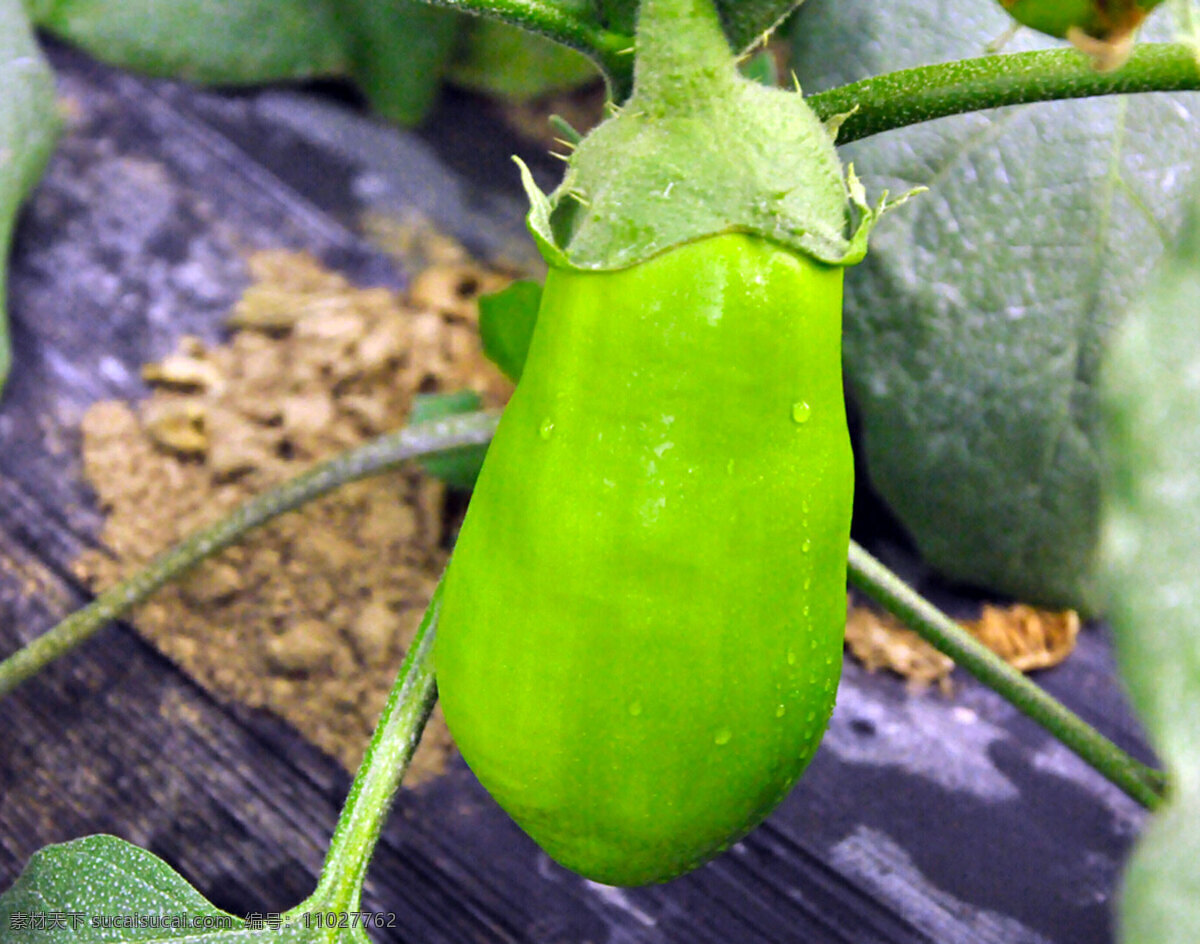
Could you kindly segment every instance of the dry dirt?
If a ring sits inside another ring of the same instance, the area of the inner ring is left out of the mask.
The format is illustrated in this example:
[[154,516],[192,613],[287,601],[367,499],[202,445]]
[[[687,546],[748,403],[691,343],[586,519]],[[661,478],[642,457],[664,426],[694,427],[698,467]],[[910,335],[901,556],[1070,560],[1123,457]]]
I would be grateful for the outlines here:
[[[509,385],[478,350],[476,297],[505,285],[508,277],[481,268],[445,238],[421,246],[430,265],[415,278],[406,299],[381,288],[361,289],[302,253],[266,252],[249,259],[253,282],[231,314],[229,342],[212,348],[186,337],[173,355],[144,369],[154,393],[141,403],[96,403],[83,420],[84,470],[108,518],[101,540],[108,553],[90,553],[77,562],[77,571],[98,590],[130,574],[159,552],[253,496],[295,475],[318,460],[404,424],[416,393],[474,388],[493,407],[507,399]],[[351,770],[356,767],[446,559],[444,488],[413,468],[348,486],[253,533],[245,542],[212,559],[135,611],[131,621],[147,639],[217,696],[272,710]],[[434,716],[406,782],[414,785],[439,772],[452,746],[443,722]]]

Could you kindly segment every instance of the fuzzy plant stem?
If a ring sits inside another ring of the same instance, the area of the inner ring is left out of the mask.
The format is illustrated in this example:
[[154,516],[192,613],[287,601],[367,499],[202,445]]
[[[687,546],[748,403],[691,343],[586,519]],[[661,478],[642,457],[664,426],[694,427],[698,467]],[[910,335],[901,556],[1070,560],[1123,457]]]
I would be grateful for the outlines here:
[[614,101],[624,101],[631,91],[634,62],[632,37],[608,30],[565,4],[536,0],[422,0],[430,4],[464,13],[493,18],[543,36],[583,53],[593,60],[603,73],[609,85],[610,95]]
[[1162,774],[1131,757],[964,630],[955,622],[919,595],[860,546],[852,542],[849,555],[849,583],[873,599],[920,636],[1053,735],[1109,780],[1147,808],[1153,809],[1161,802],[1165,785]]
[[[810,96],[809,104],[824,119],[853,112],[840,129],[839,144],[946,116],[1010,105],[1116,94],[1200,90],[1200,66],[1195,47],[1189,43],[1139,43],[1126,63],[1118,71],[1096,72],[1082,53],[1066,49],[986,56],[888,73]],[[477,15],[493,17],[540,34],[589,55],[605,73],[614,101],[625,101],[632,87],[634,62],[632,37],[604,29],[578,11],[542,0],[424,0],[435,5]]]
[[390,809],[392,798],[402,782],[437,698],[431,657],[443,585],[440,581],[391,691],[338,820],[317,888],[311,897],[291,911],[289,918],[315,912],[358,913],[367,870]]
[[[810,96],[809,103],[822,119],[853,112],[840,129],[839,144],[950,115],[1012,105],[1114,94],[1200,90],[1200,64],[1194,47],[1188,43],[1139,43],[1124,66],[1112,72],[1096,72],[1079,51],[1066,49],[986,56],[888,73]],[[423,0],[428,3],[471,14],[496,18],[539,34],[591,56],[606,76],[613,101],[624,102],[632,88],[634,62],[632,37],[605,29],[578,11],[543,0]]]
[[1194,47],[1181,43],[1143,43],[1136,45],[1130,58],[1118,71],[1096,72],[1083,54],[1071,49],[996,55],[896,71],[809,96],[807,102],[823,120],[850,113],[838,131],[839,145],[887,131],[952,115],[1010,105],[1118,94],[1200,90],[1200,68]]
[[403,462],[488,443],[498,420],[498,414],[483,411],[417,425],[381,437],[335,457],[249,501],[212,526],[204,528],[150,562],[145,568],[99,595],[96,599],[0,663],[0,698],[163,586],[201,561],[230,546],[254,528],[341,485],[385,471]]

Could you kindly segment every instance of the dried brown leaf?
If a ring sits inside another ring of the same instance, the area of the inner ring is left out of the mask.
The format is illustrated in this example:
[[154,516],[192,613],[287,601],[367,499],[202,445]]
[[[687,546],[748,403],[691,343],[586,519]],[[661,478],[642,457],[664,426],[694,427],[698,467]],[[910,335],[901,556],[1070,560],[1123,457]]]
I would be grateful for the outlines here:
[[[961,624],[996,654],[1023,673],[1059,664],[1074,650],[1081,621],[1076,611],[1048,612],[1021,604],[1005,607],[985,605],[980,619]],[[944,692],[949,692],[949,676],[954,667],[954,662],[888,613],[879,613],[868,607],[851,604],[847,617],[846,642],[853,656],[870,672],[883,668],[903,676],[918,690],[936,682]]]

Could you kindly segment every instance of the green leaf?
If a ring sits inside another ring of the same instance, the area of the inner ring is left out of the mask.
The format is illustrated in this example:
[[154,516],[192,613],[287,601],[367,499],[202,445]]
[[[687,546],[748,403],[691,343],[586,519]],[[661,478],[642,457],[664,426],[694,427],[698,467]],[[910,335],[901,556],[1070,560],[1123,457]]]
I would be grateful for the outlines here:
[[484,353],[514,382],[519,382],[536,322],[542,294],[541,283],[531,280],[520,280],[511,283],[501,291],[483,296],[479,299],[479,325]]
[[455,58],[446,77],[456,85],[520,102],[578,87],[598,77],[599,73],[591,61],[580,53],[539,36],[495,20],[479,18],[469,22]]
[[453,50],[461,16],[411,0],[172,0],[25,0],[35,23],[107,62],[143,72],[207,83],[240,84],[339,75],[354,77],[372,103],[387,118],[410,124],[422,119],[436,96],[446,62]]
[[331,3],[320,0],[53,0],[25,0],[35,23],[109,63],[145,72],[203,82],[246,83],[346,73],[349,66],[348,40]]
[[156,916],[179,916],[180,920],[211,924],[227,929],[226,933],[198,936],[202,941],[233,941],[228,932],[242,928],[244,922],[215,908],[179,875],[155,855],[112,836],[96,835],[45,848],[35,853],[12,887],[0,897],[0,924],[5,940],[14,939],[29,944],[87,944],[92,942],[179,941],[199,928],[167,933],[160,927],[122,928],[112,923]]
[[768,50],[763,49],[741,63],[739,68],[744,77],[767,87],[776,87],[779,83],[779,73],[774,55]]
[[[487,445],[464,448],[435,459],[424,460],[421,465],[428,473],[454,488],[465,490],[473,488],[487,451]],[[447,393],[419,394],[415,397],[410,418],[410,424],[419,424],[479,410],[482,406],[480,395],[471,389]]]
[[32,944],[135,944],[142,941],[157,944],[371,944],[359,917],[346,915],[347,928],[327,928],[301,914],[291,914],[277,923],[265,914],[250,923],[217,909],[166,863],[149,852],[113,836],[95,835],[44,848],[35,853],[12,887],[0,896],[0,940]]
[[1103,561],[1118,659],[1131,699],[1167,769],[1170,786],[1167,802],[1136,848],[1127,871],[1121,913],[1123,940],[1140,944],[1200,941],[1200,873],[1196,863],[1200,840],[1200,631],[1200,413],[1200,204],[1192,214],[1177,250],[1157,273],[1148,296],[1134,308],[1112,339],[1101,376],[1109,468],[1104,490]]
[[1151,820],[1137,844],[1125,871],[1118,906],[1119,939],[1127,944],[1194,944],[1200,937],[1200,876],[1197,870],[1196,852],[1200,847],[1200,793],[1175,794]]
[[[59,0],[24,0],[35,23],[108,63],[148,73],[208,83],[245,84],[323,76],[353,77],[381,115],[406,124],[416,123],[429,111],[448,67],[457,84],[519,100],[573,88],[597,76],[595,67],[582,54],[490,19],[469,19],[415,0]],[[750,45],[798,4],[798,0],[724,0],[718,3],[728,35],[739,50]],[[636,0],[611,0],[599,17],[615,30],[631,33]],[[588,20],[597,16],[590,0],[544,0]],[[455,44],[464,25],[468,30],[459,47]]]
[[8,337],[6,309],[7,260],[15,217],[23,200],[39,179],[52,151],[60,124],[55,102],[54,78],[35,41],[20,0],[0,0],[0,391],[7,377],[11,358]]
[[455,48],[463,18],[456,13],[411,0],[343,0],[333,4],[348,36],[350,72],[376,111],[390,120],[410,125],[423,119],[436,100],[445,68]]
[[721,14],[724,29],[734,49],[741,51],[752,46],[771,30],[782,22],[787,15],[800,6],[803,0],[718,0],[717,6]]
[[[1177,228],[1185,174],[1200,146],[1200,102],[1190,95],[1156,95],[1032,105],[948,119],[854,143],[843,150],[870,188],[898,191],[924,184],[932,190],[878,226],[865,264],[847,272],[845,361],[850,390],[861,411],[866,459],[872,482],[911,532],[926,559],[947,575],[1039,602],[1095,610],[1099,488],[1097,370],[1107,333],[1163,252],[1163,233]],[[808,93],[885,70],[980,54],[1009,22],[1000,5],[972,0],[897,0],[878,4],[828,3],[805,6],[795,20],[796,72]],[[1014,46],[1051,45],[1052,41],[1026,32]]]
[[1104,492],[1104,559],[1109,590],[1115,602],[1111,615],[1129,693],[1156,745],[1169,757],[1183,756],[1200,766],[1200,646],[1200,410],[1200,212],[1198,208],[1189,220],[1176,251],[1156,273],[1148,296],[1134,307],[1112,339],[1103,371],[1103,400],[1109,473]]

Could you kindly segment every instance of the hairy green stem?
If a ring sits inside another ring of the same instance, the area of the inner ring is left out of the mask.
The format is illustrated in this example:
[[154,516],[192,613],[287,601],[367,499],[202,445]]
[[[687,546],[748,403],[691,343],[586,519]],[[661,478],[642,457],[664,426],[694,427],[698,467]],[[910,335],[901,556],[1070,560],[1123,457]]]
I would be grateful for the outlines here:
[[590,57],[602,71],[609,85],[610,96],[616,101],[624,101],[631,93],[634,61],[634,41],[632,37],[611,31],[563,4],[536,0],[423,0],[427,3],[464,13],[490,17],[541,35],[579,51]]
[[440,581],[391,691],[337,823],[318,885],[312,896],[292,911],[292,916],[315,911],[345,913],[359,912],[363,884],[374,849],[385,823],[393,797],[405,774],[437,698],[431,656],[443,585]]
[[860,546],[852,542],[849,554],[849,582],[881,605],[924,639],[1049,732],[1109,780],[1145,806],[1153,810],[1161,801],[1165,781],[1161,773],[1131,757],[973,637],[908,586]]
[[473,413],[408,427],[338,455],[274,489],[248,501],[219,522],[196,533],[158,557],[133,576],[121,582],[0,663],[0,697],[91,636],[95,632],[204,559],[228,547],[252,529],[343,484],[378,473],[404,461],[488,443],[499,416],[493,413]]
[[[1125,66],[1109,73],[1093,70],[1086,57],[1072,48],[981,57],[887,73],[810,96],[808,102],[822,119],[853,112],[839,130],[839,144],[942,117],[1009,105],[1117,94],[1200,90],[1200,62],[1192,45],[1184,43],[1139,43]],[[634,62],[632,37],[607,30],[577,12],[542,0],[423,0],[434,5],[495,18],[532,31],[576,49],[590,56],[606,75],[614,101],[623,101],[631,92]]]
[[1137,44],[1128,62],[1115,72],[1095,72],[1083,55],[1073,49],[1065,49],[989,56],[915,68],[881,75],[810,96],[807,102],[823,120],[851,112],[840,128],[837,142],[841,144],[902,127],[952,115],[1009,105],[1116,94],[1200,90],[1200,69],[1194,48],[1185,44]]

